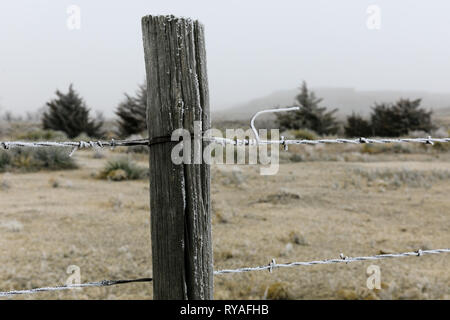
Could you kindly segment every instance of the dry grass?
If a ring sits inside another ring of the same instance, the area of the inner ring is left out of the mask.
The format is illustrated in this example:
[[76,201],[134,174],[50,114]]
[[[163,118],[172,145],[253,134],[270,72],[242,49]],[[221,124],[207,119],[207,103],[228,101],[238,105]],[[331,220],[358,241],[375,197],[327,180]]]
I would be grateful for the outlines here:
[[[450,201],[448,197],[450,186],[447,178],[439,179],[429,172],[450,172],[449,154],[366,155],[369,161],[319,161],[282,164],[276,176],[260,176],[258,166],[214,166],[212,174],[214,263],[216,269],[267,264],[274,258],[279,262],[332,258],[337,258],[341,252],[349,256],[445,247],[450,243]],[[151,253],[149,217],[149,186],[146,180],[114,182],[95,178],[114,153],[105,150],[105,159],[94,157],[94,152],[84,151],[74,154],[81,169],[71,171],[0,174],[0,196],[2,207],[0,222],[0,254],[3,258],[0,267],[0,290],[20,289],[62,284],[68,276],[65,271],[68,266],[74,264],[80,266],[82,282],[110,279],[144,277],[151,276]],[[377,291],[366,290],[366,269],[371,263],[353,263],[346,265],[328,265],[275,270],[272,274],[265,272],[215,276],[215,299],[397,299],[401,298],[424,299],[450,299],[449,255],[377,261],[381,269],[382,289]],[[31,296],[19,296],[12,299],[151,299],[151,284],[127,284],[108,288],[93,288],[70,292],[42,293]],[[402,183],[389,187],[392,175],[405,170],[407,174],[398,178]],[[426,184],[410,185],[409,177],[422,176]],[[133,155],[139,165],[147,167],[146,155]],[[336,157],[340,155],[338,148],[326,150]],[[369,181],[372,173],[375,178]]]

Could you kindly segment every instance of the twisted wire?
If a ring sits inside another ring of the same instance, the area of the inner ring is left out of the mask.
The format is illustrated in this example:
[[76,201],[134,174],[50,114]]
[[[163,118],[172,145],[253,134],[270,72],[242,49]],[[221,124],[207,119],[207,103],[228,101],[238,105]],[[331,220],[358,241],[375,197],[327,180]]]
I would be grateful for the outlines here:
[[[435,143],[446,143],[450,142],[450,138],[434,138],[430,137],[424,138],[363,138],[365,137],[350,139],[339,138],[333,139],[319,139],[315,140],[301,139],[290,139],[270,140],[242,139],[233,139],[218,137],[204,137],[203,140],[225,145],[229,144],[234,145],[254,145],[275,144],[284,145],[305,144],[309,145],[326,144],[367,144],[371,143],[376,144],[405,143],[420,143],[433,145]],[[74,152],[79,149],[92,148],[118,147],[122,146],[126,147],[137,146],[148,146],[152,142],[148,139],[124,140],[112,140],[108,141],[64,141],[60,142],[52,141],[39,141],[35,142],[23,141],[0,141],[0,147],[6,150],[14,148],[26,147],[30,148],[53,147],[72,147]]]

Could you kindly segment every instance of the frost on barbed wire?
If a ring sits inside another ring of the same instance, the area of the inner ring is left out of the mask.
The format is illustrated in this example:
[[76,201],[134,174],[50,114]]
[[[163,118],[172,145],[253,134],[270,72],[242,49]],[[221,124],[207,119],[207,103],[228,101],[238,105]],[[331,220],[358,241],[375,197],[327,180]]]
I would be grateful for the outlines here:
[[[318,139],[314,140],[300,139],[286,139],[282,136],[280,140],[237,139],[231,139],[220,137],[204,137],[203,140],[220,144],[225,145],[229,144],[234,145],[258,145],[277,144],[281,145],[302,144],[314,145],[319,144],[379,144],[402,143],[420,143],[433,145],[435,143],[445,143],[450,142],[450,138],[435,138],[431,137],[423,138],[363,138],[365,137],[350,139],[339,138],[333,139]],[[68,147],[80,149],[91,148],[117,147],[121,146],[125,147],[138,146],[149,146],[153,139],[116,140],[112,139],[107,141],[64,141],[60,142],[52,141],[40,141],[36,142],[22,141],[0,141],[0,146],[6,150],[13,148],[28,147],[32,148],[45,147]]]

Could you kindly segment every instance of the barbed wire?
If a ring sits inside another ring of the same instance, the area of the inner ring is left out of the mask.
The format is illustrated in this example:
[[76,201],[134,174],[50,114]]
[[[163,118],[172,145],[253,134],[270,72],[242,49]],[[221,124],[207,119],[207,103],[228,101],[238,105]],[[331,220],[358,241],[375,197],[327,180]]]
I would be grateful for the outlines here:
[[0,145],[3,149],[8,150],[14,148],[26,147],[30,148],[53,147],[72,147],[71,155],[79,149],[90,148],[100,148],[109,147],[113,148],[123,146],[148,146],[149,140],[147,139],[118,140],[117,140],[112,139],[108,141],[41,141],[0,141]]
[[346,143],[354,144],[377,143],[406,143],[415,142],[429,144],[433,145],[435,141],[436,142],[450,142],[450,138],[432,138],[430,135],[426,138],[409,138],[387,139],[364,138],[364,137],[353,139],[344,139],[340,138],[336,139],[303,140],[285,140],[283,136],[280,140],[268,140],[262,141],[259,136],[257,129],[255,125],[255,121],[258,116],[265,113],[274,113],[292,111],[297,111],[302,108],[299,106],[292,106],[294,107],[277,108],[262,110],[254,114],[250,122],[250,126],[256,139],[255,139],[257,144],[279,144],[283,145],[285,150],[287,150],[289,144],[307,144],[311,145],[337,143],[337,144]]
[[[294,145],[341,144],[379,144],[402,143],[420,143],[433,145],[435,143],[446,143],[450,142],[450,138],[432,138],[431,136],[426,138],[363,138],[365,137],[350,139],[339,138],[333,139],[319,139],[315,140],[301,139],[286,139],[282,137],[278,140],[237,139],[224,138],[220,137],[203,137],[202,140],[217,143],[223,145],[264,145],[277,144],[282,145],[286,150],[288,145]],[[93,148],[95,149],[109,147],[113,148],[118,147],[149,146],[151,140],[147,139],[125,140],[112,140],[106,141],[63,141],[59,142],[55,141],[40,141],[36,142],[20,141],[0,141],[0,145],[3,149],[8,150],[14,148],[26,147],[30,148],[53,147],[68,147],[72,148],[71,155],[76,151],[80,149]],[[177,140],[167,140],[170,141],[177,142]]]
[[[428,250],[421,250],[409,252],[376,255],[372,256],[347,257],[342,252],[339,259],[331,259],[301,262],[281,263],[276,263],[275,258],[267,265],[252,267],[246,267],[234,269],[227,269],[217,270],[212,273],[216,275],[242,273],[256,271],[262,271],[267,270],[270,272],[277,268],[288,268],[300,266],[307,266],[331,264],[345,263],[347,264],[351,262],[376,260],[415,256],[419,257],[430,254],[450,253],[450,249],[432,249]],[[125,280],[105,280],[97,282],[92,282],[80,284],[67,285],[51,287],[44,287],[25,290],[16,290],[0,292],[0,297],[4,297],[16,295],[31,294],[42,292],[56,291],[90,287],[102,287],[128,283],[145,282],[151,282],[153,278],[139,278],[141,279]]]
[[128,283],[147,282],[151,282],[153,278],[139,278],[141,279],[123,280],[106,280],[95,282],[91,282],[79,284],[66,285],[51,287],[44,287],[25,290],[17,290],[0,292],[0,297],[3,297],[15,295],[30,294],[42,292],[55,291],[75,289],[81,288],[92,287],[102,287],[111,286],[115,285]]
[[280,140],[261,140],[257,141],[257,139],[232,139],[215,137],[209,138],[211,141],[223,144],[242,145],[251,145],[278,144],[286,147],[287,145],[304,144],[308,145],[327,144],[371,144],[369,143],[378,144],[403,143],[420,143],[434,145],[434,143],[445,143],[450,142],[450,138],[434,138],[430,136],[426,138],[365,138],[363,137],[351,139],[340,138],[332,139],[318,139],[314,140],[302,139],[286,139],[282,136]]
[[[277,144],[282,145],[286,151],[289,145],[296,144],[300,145],[305,144],[309,145],[326,144],[363,144],[372,143],[376,144],[399,143],[421,143],[433,145],[435,142],[444,143],[450,142],[450,138],[433,138],[429,136],[425,138],[367,138],[363,137],[351,139],[338,138],[334,139],[318,139],[314,140],[302,139],[286,139],[281,135],[281,139],[267,140],[262,140],[255,125],[255,121],[258,116],[265,113],[274,113],[301,110],[299,106],[261,110],[254,114],[250,121],[250,126],[255,139],[239,139],[239,137],[228,138],[216,137],[209,135],[203,137],[199,136],[197,137],[191,136],[192,139],[199,138],[205,141],[213,142],[224,145],[230,144],[233,145],[260,145]],[[0,141],[0,145],[5,150],[18,147],[72,147],[71,155],[79,149],[90,148],[97,148],[127,146],[151,146],[149,145],[165,142],[176,142],[179,137],[173,139],[168,135],[163,137],[156,137],[149,139],[117,140],[112,139],[108,141],[64,141],[60,142],[54,141],[42,141],[38,142],[20,141]]]
[[304,262],[278,263],[277,264],[274,258],[268,265],[252,267],[246,267],[234,269],[226,269],[214,271],[215,276],[216,275],[232,273],[242,273],[247,272],[269,270],[270,273],[276,268],[287,268],[299,266],[303,266],[322,265],[327,264],[348,263],[358,261],[367,261],[394,258],[417,256],[419,257],[424,255],[431,254],[450,253],[450,249],[433,249],[431,250],[420,250],[413,252],[408,252],[387,254],[383,254],[371,256],[348,257],[341,253],[339,259],[330,259]]

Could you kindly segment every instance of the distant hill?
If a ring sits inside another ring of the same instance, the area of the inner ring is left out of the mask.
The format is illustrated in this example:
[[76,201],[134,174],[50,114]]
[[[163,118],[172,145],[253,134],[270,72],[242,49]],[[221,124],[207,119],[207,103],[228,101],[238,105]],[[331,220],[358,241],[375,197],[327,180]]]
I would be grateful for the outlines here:
[[[353,111],[359,113],[364,116],[370,114],[370,108],[377,102],[394,102],[400,98],[409,98],[413,99],[422,98],[422,106],[426,108],[440,113],[441,109],[446,109],[447,113],[450,111],[450,93],[434,93],[423,91],[360,91],[353,88],[337,88],[320,87],[311,89],[316,93],[317,97],[324,98],[320,106],[325,106],[330,109],[339,108],[338,116],[343,117],[349,114]],[[246,103],[240,104],[224,110],[218,111],[212,114],[215,119],[226,120],[242,120],[250,118],[257,111],[274,107],[291,106],[295,104],[295,96],[299,93],[299,89],[277,91],[264,97],[254,99]]]

